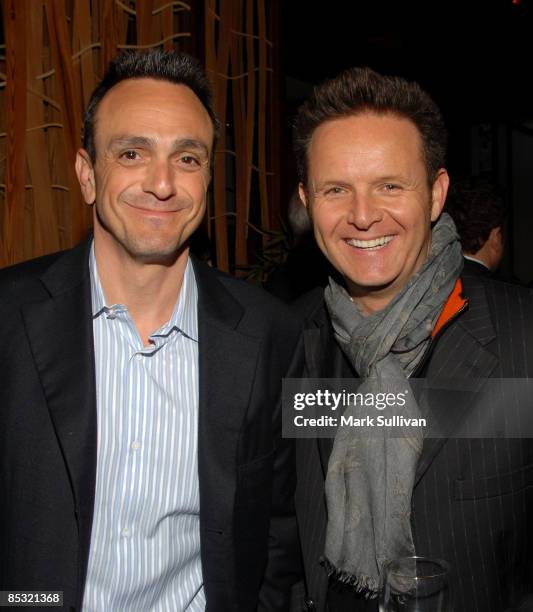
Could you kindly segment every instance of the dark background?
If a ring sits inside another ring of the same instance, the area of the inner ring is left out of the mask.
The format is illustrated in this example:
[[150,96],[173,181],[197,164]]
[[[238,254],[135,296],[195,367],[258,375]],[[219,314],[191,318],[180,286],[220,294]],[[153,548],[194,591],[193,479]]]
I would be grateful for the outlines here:
[[[398,75],[417,81],[431,94],[442,110],[450,134],[448,158],[448,167],[452,180],[470,174],[491,176],[504,191],[511,209],[505,267],[526,283],[533,279],[533,259],[530,236],[533,231],[533,192],[529,186],[533,160],[533,91],[531,80],[533,59],[533,0],[496,0],[492,2],[416,1],[320,2],[297,0],[281,1],[282,68],[285,76],[285,144],[290,148],[290,126],[296,110],[313,85],[351,66],[368,66],[382,73]],[[289,195],[296,179],[292,160],[284,176],[285,198]]]
[[469,171],[467,157],[469,126],[476,123],[495,122],[520,122],[533,116],[533,98],[531,78],[533,71],[533,1],[527,0],[515,4],[510,0],[496,0],[492,2],[450,2],[434,0],[423,2],[369,0],[365,2],[307,2],[299,0],[282,2],[282,66],[287,79],[288,112],[293,112],[307,84],[315,84],[353,65],[368,66],[382,73],[399,75],[419,82],[434,98],[442,109],[451,134],[449,164],[450,170]]

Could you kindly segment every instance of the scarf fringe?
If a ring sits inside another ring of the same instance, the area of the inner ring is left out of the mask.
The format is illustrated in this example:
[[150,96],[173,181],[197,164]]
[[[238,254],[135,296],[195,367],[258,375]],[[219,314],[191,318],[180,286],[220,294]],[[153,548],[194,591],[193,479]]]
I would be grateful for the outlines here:
[[338,568],[325,557],[320,560],[327,572],[329,578],[342,583],[351,587],[359,594],[365,597],[365,599],[374,599],[378,597],[379,593],[379,587],[374,579],[369,576],[356,576],[342,569]]

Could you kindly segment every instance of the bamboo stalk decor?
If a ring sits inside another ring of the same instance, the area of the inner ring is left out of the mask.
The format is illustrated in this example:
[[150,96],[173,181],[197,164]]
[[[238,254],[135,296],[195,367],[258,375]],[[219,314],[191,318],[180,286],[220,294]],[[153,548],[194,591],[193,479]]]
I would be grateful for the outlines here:
[[279,135],[272,132],[272,125],[279,125],[279,106],[277,102],[277,50],[274,46],[278,0],[0,0],[0,154],[0,267],[76,245],[90,230],[91,215],[82,200],[74,171],[74,156],[81,143],[83,110],[111,58],[123,49],[177,49],[196,55],[204,64],[214,90],[216,109],[223,127],[217,150],[205,228],[210,237],[217,266],[226,271],[249,265],[254,249],[259,248],[278,226],[279,198]]

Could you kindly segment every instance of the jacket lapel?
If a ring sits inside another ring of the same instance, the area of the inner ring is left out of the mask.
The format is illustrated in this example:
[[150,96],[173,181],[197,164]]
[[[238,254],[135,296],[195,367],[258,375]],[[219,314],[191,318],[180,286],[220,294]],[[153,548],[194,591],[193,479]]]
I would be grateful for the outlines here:
[[[479,383],[472,390],[477,391],[481,390],[487,378],[489,378],[498,364],[498,358],[490,351],[490,344],[496,337],[483,284],[478,278],[468,275],[463,278],[464,292],[469,300],[469,306],[440,338],[429,361],[426,377],[429,381],[443,378],[472,381]],[[435,458],[449,438],[444,437],[436,439],[429,439],[424,442],[423,452],[419,461],[415,481],[415,487],[427,471]]]
[[[300,523],[301,543],[305,568],[307,597],[314,601],[318,610],[325,609],[326,603],[328,579],[327,573],[321,562],[324,552],[325,538],[327,523],[327,512],[324,493],[324,484],[327,473],[329,459],[333,445],[333,439],[329,438],[297,440],[297,465],[298,481],[296,495],[297,506],[300,510]],[[353,374],[342,352],[337,346],[330,330],[329,319],[321,298],[321,306],[311,320],[311,326],[303,333],[307,373],[309,378],[332,378],[353,377]]]
[[232,524],[238,456],[238,445],[249,400],[261,341],[239,332],[238,326],[245,313],[243,307],[226,289],[215,273],[204,264],[193,259],[194,270],[198,288],[199,362],[199,408],[198,457],[200,492],[200,513],[202,558],[205,582],[220,581],[220,576],[225,574],[228,580],[233,580],[232,564],[227,556],[229,543],[227,539],[233,528]]
[[65,253],[50,267],[40,279],[49,294],[48,298],[41,301],[24,305],[22,309],[26,330],[53,424],[67,467],[72,488],[78,524],[80,548],[80,584],[83,584],[88,557],[93,509],[96,467],[96,406],[94,360],[90,288],[88,265],[89,241]]

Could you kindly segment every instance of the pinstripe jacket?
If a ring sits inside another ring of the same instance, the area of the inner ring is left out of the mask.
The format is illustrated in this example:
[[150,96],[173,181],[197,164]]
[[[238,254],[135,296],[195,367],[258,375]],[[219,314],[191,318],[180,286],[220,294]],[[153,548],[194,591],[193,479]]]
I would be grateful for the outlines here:
[[[63,590],[65,610],[79,610],[83,596],[93,514],[96,462],[96,404],[92,315],[88,264],[89,246],[87,242],[74,249],[0,271],[0,531],[0,590]],[[200,531],[202,570],[208,611],[248,611],[263,610],[284,610],[298,560],[293,500],[294,486],[293,446],[281,437],[280,382],[287,373],[300,336],[300,323],[278,302],[256,288],[195,262],[194,268],[198,289],[199,375],[198,466],[200,497]]]
[[[452,565],[451,582],[455,612],[497,612],[533,609],[530,598],[533,588],[533,439],[454,439],[426,440],[418,468],[414,493],[412,524],[417,554],[445,559]],[[429,378],[533,377],[533,292],[465,272],[462,277],[465,296],[470,304],[436,338],[423,374]],[[326,610],[328,580],[319,559],[323,553],[327,513],[323,491],[332,440],[297,440],[297,482],[296,504],[306,581],[293,594],[293,610]],[[353,377],[354,373],[335,341],[323,302],[323,290],[316,290],[298,302],[298,309],[305,317],[307,322],[304,339],[308,377]],[[349,610],[369,610],[373,608],[358,604]]]

